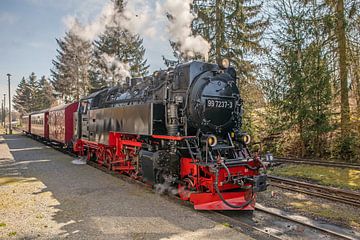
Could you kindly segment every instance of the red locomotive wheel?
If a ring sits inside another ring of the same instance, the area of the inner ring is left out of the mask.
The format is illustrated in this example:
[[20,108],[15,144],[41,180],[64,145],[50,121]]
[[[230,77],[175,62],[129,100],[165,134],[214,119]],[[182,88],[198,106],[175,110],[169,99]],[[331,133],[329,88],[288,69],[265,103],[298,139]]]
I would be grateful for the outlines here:
[[101,165],[104,163],[105,155],[105,148],[101,146],[101,147],[98,148],[96,152],[97,162],[100,166]]
[[113,154],[111,150],[109,149],[108,148],[105,152],[105,154],[104,165],[109,169],[107,170],[112,170]]

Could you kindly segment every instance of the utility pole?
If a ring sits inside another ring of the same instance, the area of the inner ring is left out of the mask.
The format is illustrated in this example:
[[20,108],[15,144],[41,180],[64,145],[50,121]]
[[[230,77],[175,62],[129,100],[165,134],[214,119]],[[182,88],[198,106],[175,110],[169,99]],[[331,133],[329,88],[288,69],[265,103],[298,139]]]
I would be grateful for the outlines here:
[[4,128],[6,131],[6,126],[5,128],[6,124],[5,122],[6,118],[6,94],[3,94],[4,96],[3,102],[4,106],[3,116],[3,120],[2,118]]
[[11,114],[11,101],[10,86],[10,80],[11,74],[8,73],[7,75],[8,77],[8,86],[9,102],[9,134],[12,134],[12,130],[11,121],[12,121]]
[[4,114],[4,102],[2,98],[1,103],[1,126],[3,124]]

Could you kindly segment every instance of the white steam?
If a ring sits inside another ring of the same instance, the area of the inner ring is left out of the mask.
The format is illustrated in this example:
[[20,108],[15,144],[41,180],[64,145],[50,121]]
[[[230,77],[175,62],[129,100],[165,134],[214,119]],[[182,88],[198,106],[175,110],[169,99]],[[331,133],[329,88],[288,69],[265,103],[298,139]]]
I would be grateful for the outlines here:
[[137,34],[148,37],[153,38],[156,36],[156,29],[152,22],[151,15],[152,10],[148,4],[146,0],[132,0],[128,1],[122,13],[116,13],[114,17],[115,19],[116,25],[126,30],[135,35]]
[[100,14],[91,22],[84,26],[80,25],[75,17],[69,16],[64,19],[65,24],[68,29],[76,34],[81,38],[85,40],[91,41],[95,39],[102,33],[105,31],[106,27],[118,27],[124,30],[126,30],[135,35],[137,34],[146,36],[151,37],[155,37],[156,33],[155,27],[151,26],[151,21],[150,16],[151,8],[147,5],[145,0],[133,0],[128,2],[122,12],[117,11],[113,2],[110,2],[104,6]]
[[159,183],[154,185],[155,191],[157,193],[162,194],[166,194],[174,195],[178,194],[178,190],[177,188],[173,186],[174,181],[175,183],[176,178],[168,175],[166,174],[162,175],[164,181],[163,183]]
[[117,57],[113,55],[109,55],[105,53],[101,55],[101,59],[102,61],[106,66],[106,73],[104,73],[108,78],[108,83],[110,86],[114,86],[116,84],[122,84],[126,82],[126,77],[131,77],[129,64],[121,62]]
[[191,25],[192,22],[195,17],[191,12],[191,5],[194,0],[166,0],[163,3],[157,2],[157,13],[163,16],[169,15],[169,21],[167,25],[170,38],[174,41],[179,44],[181,53],[185,54],[187,57],[191,58],[198,54],[204,57],[207,62],[208,58],[208,54],[210,50],[211,46],[203,37],[199,36],[195,36],[192,34]]
[[[68,17],[64,19],[65,24],[69,30],[77,35],[81,38],[88,41],[92,41],[105,31],[106,27],[117,27],[128,31],[132,34],[137,34],[155,39],[162,43],[165,39],[169,39],[177,43],[179,47],[179,51],[188,58],[192,58],[199,54],[207,61],[211,45],[201,36],[197,35],[193,35],[191,28],[191,23],[195,17],[191,11],[191,5],[194,0],[157,0],[156,4],[152,4],[152,0],[132,0],[127,2],[122,12],[118,12],[115,8],[114,4],[111,0],[104,6],[100,14],[91,22],[83,26],[73,17]],[[164,26],[167,29],[164,31]]]
[[107,3],[103,8],[101,12],[95,19],[95,20],[83,26],[82,26],[76,18],[72,16],[67,16],[64,20],[64,22],[69,31],[77,35],[82,39],[88,41],[93,41],[99,34],[103,33],[106,27],[113,23],[113,17],[115,13],[114,4],[112,3]]

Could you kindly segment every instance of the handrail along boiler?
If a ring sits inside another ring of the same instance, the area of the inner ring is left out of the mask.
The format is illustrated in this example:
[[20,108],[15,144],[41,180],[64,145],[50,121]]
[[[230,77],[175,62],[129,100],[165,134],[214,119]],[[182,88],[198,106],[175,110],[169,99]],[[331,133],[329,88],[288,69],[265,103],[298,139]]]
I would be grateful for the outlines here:
[[182,199],[191,201],[196,209],[205,210],[254,209],[256,192],[266,190],[266,175],[260,173],[261,163],[259,157],[252,157],[247,147],[250,137],[241,131],[242,117],[242,102],[238,89],[236,72],[225,59],[221,64],[213,64],[195,61],[179,65],[174,68],[159,71],[148,77],[130,79],[121,86],[103,89],[82,99],[75,117],[76,139],[74,150],[87,158],[107,167],[111,170],[119,172],[155,185],[163,185],[171,189],[175,188]]

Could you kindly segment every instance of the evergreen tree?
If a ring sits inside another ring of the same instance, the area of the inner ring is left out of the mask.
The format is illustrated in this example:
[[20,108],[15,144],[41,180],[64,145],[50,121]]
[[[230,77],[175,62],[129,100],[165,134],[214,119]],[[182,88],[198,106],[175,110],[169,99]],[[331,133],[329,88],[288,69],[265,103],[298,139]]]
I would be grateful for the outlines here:
[[256,65],[253,60],[255,56],[263,52],[264,48],[261,43],[262,38],[265,30],[268,25],[268,21],[261,16],[262,4],[255,1],[247,0],[235,1],[213,0],[194,0],[193,9],[197,16],[194,20],[192,28],[194,32],[204,37],[212,46],[209,56],[210,61],[217,61],[227,57],[236,68],[241,77],[254,78],[253,74],[256,68]]
[[350,112],[348,90],[348,78],[347,55],[347,49],[346,24],[345,11],[344,0],[337,0],[335,8],[336,14],[336,33],[337,31],[336,37],[338,46],[339,66],[339,71],[341,95],[341,139],[344,139],[342,148],[344,153],[347,152],[349,147],[346,139],[348,139],[350,132]]
[[51,70],[52,76],[52,85],[62,101],[69,102],[79,99],[89,93],[90,89],[89,71],[91,55],[91,43],[82,39],[70,30],[70,31],[66,33],[64,39],[56,39],[59,49],[57,50],[58,54],[53,62],[53,69]]
[[42,76],[42,77],[39,82],[40,88],[38,91],[38,103],[39,109],[43,109],[50,108],[55,101],[55,98],[53,94],[53,88],[49,81],[47,80],[45,76]]
[[272,40],[275,48],[275,52],[270,64],[270,69],[272,73],[272,77],[267,84],[268,97],[272,105],[277,109],[279,122],[283,130],[294,129],[297,131],[300,137],[301,149],[301,155],[312,154],[322,155],[324,152],[325,135],[331,130],[329,119],[331,114],[330,110],[331,96],[331,73],[326,49],[327,39],[327,29],[321,22],[321,18],[325,18],[321,9],[316,5],[308,4],[304,4],[298,1],[277,0],[274,8],[275,12],[274,20],[278,28],[276,33]]
[[[231,65],[235,67],[237,71],[239,79],[238,83],[241,95],[245,103],[243,119],[245,130],[256,138],[259,131],[259,124],[254,124],[258,115],[255,110],[264,107],[264,98],[260,87],[257,81],[258,77],[256,73],[261,62],[258,57],[267,51],[261,42],[269,23],[262,12],[263,8],[263,4],[259,1],[245,0],[235,1],[213,0],[194,0],[192,8],[197,17],[192,21],[192,27],[194,34],[200,35],[204,38],[212,45],[209,54],[209,62],[218,62],[224,58],[229,59]],[[172,48],[177,49],[176,43],[172,43]],[[178,52],[174,52],[174,57],[179,56]]]
[[[354,137],[352,133],[352,129],[350,115],[351,117],[349,98],[349,61],[349,56],[350,52],[348,44],[350,29],[355,22],[356,25],[356,19],[359,15],[359,2],[356,0],[329,0],[324,2],[332,9],[334,19],[335,32],[336,58],[338,69],[338,76],[340,84],[340,114],[341,118],[340,125],[341,132],[340,141],[340,154],[343,159],[349,160],[355,151],[353,149],[355,144]],[[358,27],[356,32],[359,32]]]
[[44,99],[40,97],[42,92],[43,86],[42,88],[41,82],[38,81],[36,76],[33,71],[29,76],[27,80],[23,77],[18,86],[15,94],[13,98],[14,106],[15,110],[16,110],[22,115],[43,109],[49,107],[44,105]]
[[28,113],[29,109],[29,91],[28,84],[25,78],[26,77],[23,77],[19,84],[13,97],[14,109],[20,113],[22,115]]
[[28,112],[31,112],[41,110],[40,108],[39,99],[39,92],[40,86],[35,73],[33,72],[32,72],[29,77],[28,84],[28,95]]
[[[148,72],[149,66],[146,59],[144,59],[145,49],[143,46],[143,39],[141,39],[139,35],[133,35],[128,31],[123,29],[120,24],[114,17],[113,23],[106,26],[105,32],[99,36],[99,39],[94,42],[94,52],[93,54],[94,58],[91,64],[91,74],[93,87],[99,88],[105,86],[107,82],[111,85],[115,82],[122,80],[117,78],[123,78],[126,76],[127,66],[128,64],[129,68],[130,76],[137,77],[145,76]],[[124,3],[122,0],[114,1],[114,6],[118,12],[122,12],[124,9]],[[124,68],[120,70],[124,72],[119,74],[119,73],[119,68]]]

